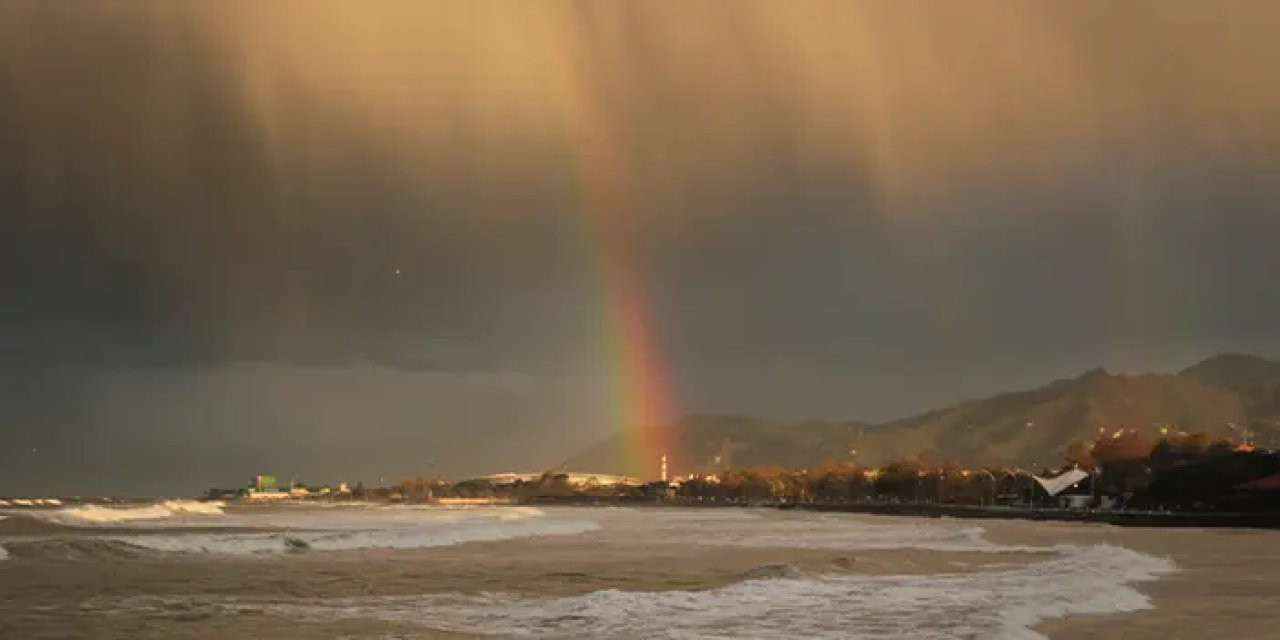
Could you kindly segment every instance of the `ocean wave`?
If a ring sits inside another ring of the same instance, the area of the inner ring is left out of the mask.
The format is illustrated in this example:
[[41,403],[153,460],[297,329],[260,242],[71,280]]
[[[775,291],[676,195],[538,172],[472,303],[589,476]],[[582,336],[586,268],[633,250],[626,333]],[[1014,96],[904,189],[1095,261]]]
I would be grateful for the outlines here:
[[346,507],[276,507],[225,510],[222,503],[167,501],[127,507],[84,505],[54,510],[22,512],[0,522],[0,536],[38,536],[46,538],[89,535],[154,551],[187,554],[267,554],[378,548],[399,549],[441,546],[533,536],[578,534],[600,528],[592,519],[563,515],[548,518],[542,510],[530,507],[471,507],[461,508],[415,505],[357,505]]
[[[996,553],[1033,551],[1038,554],[1015,563],[941,573],[869,574],[851,570],[860,560],[841,555],[824,565],[765,564],[739,574],[737,582],[715,589],[648,591],[606,589],[564,597],[507,592],[311,598],[253,599],[214,595],[177,598],[186,605],[223,614],[252,610],[305,621],[362,620],[418,625],[433,630],[542,638],[578,637],[609,638],[916,638],[938,640],[960,637],[1023,640],[1042,638],[1034,629],[1041,621],[1068,616],[1114,613],[1151,608],[1151,602],[1136,587],[1176,570],[1173,562],[1109,544],[1026,547],[1000,545],[983,539],[981,528],[955,522],[776,516],[741,516],[640,510],[603,516],[595,511],[555,509],[505,512],[498,509],[455,511],[388,507],[349,518],[365,524],[361,529],[259,533],[206,533],[142,535],[119,541],[154,551],[286,554],[376,547],[405,548],[538,535],[571,534],[603,527],[612,544],[726,544],[749,547],[773,547],[785,539],[789,547],[857,549],[916,548]],[[153,597],[101,603],[104,609],[144,610],[160,601]],[[572,582],[580,588],[592,588],[592,573],[550,573],[548,579]],[[348,516],[336,511],[326,519],[342,524]]]
[[132,559],[147,555],[154,555],[154,552],[143,547],[116,540],[97,538],[68,538],[62,539],[10,540],[0,546],[9,557],[24,559],[57,560],[121,559]]
[[872,517],[768,511],[751,511],[732,509],[668,509],[603,515],[602,520],[609,529],[637,529],[637,518],[652,522],[656,530],[645,538],[648,543],[721,547],[726,546],[752,548],[795,548],[845,550],[919,549],[943,552],[969,552],[1002,553],[1024,551],[1040,551],[1044,549],[1000,545],[985,539],[985,528],[962,521]]
[[11,499],[0,499],[0,508],[9,507],[52,507],[61,506],[64,504],[61,499],[55,498],[13,498]]
[[775,579],[779,578],[800,579],[808,576],[804,571],[793,565],[784,563],[777,563],[757,566],[742,573],[741,577],[745,580]]
[[[507,593],[345,598],[270,604],[273,613],[305,619],[359,619],[418,624],[434,629],[527,637],[658,638],[903,638],[939,640],[963,637],[1027,640],[1043,638],[1033,628],[1043,620],[1073,615],[1116,613],[1151,608],[1150,600],[1134,587],[1176,570],[1171,561],[1108,545],[1058,547],[1053,559],[1001,570],[939,575],[886,576],[808,575],[782,567],[770,567],[735,584],[714,590],[646,592],[603,590],[572,597],[536,597]],[[261,610],[260,603],[204,599],[199,602],[232,612],[243,606]]]
[[269,532],[189,533],[158,535],[153,534],[116,536],[112,539],[154,550],[175,553],[206,553],[230,555],[293,553],[308,551],[339,551],[361,549],[404,549],[433,547],[538,536],[575,535],[599,529],[599,525],[590,520],[578,518],[540,518],[526,514],[515,517],[511,514],[463,518],[429,518],[385,520],[361,523],[361,528],[341,528],[341,522],[312,522],[309,528],[291,527]]
[[4,516],[0,516],[0,536],[22,536],[55,535],[74,531],[78,528],[59,524],[33,517],[28,513],[22,514],[11,514]]
[[26,515],[51,523],[70,526],[88,526],[117,525],[123,523],[139,524],[176,519],[208,519],[222,515],[225,505],[220,502],[202,502],[186,500],[169,500],[151,504],[132,506],[106,506],[89,504],[44,511],[31,511]]

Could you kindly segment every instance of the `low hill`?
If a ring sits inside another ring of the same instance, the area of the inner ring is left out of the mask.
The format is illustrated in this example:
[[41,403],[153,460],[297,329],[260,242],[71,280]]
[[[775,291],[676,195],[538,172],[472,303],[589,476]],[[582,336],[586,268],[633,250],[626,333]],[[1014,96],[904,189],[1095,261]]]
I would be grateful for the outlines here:
[[[853,422],[813,421],[786,425],[744,416],[689,416],[672,429],[674,472],[712,469],[718,455],[722,466],[780,465],[787,467],[808,467],[826,460],[854,460],[873,465],[922,456],[931,461],[954,460],[970,465],[1051,466],[1059,465],[1072,442],[1087,441],[1120,428],[1140,430],[1155,438],[1163,432],[1205,432],[1214,437],[1238,439],[1253,434],[1265,446],[1280,446],[1280,363],[1244,356],[1213,357],[1176,374],[1121,375],[1097,369],[1032,390],[994,395],[877,426]],[[631,469],[618,456],[620,442],[612,438],[568,459],[567,466],[653,475],[652,468]]]
[[1169,431],[1205,431],[1215,436],[1228,437],[1227,424],[1245,424],[1249,417],[1240,394],[1181,375],[1113,375],[1099,368],[1072,379],[1061,380],[1035,390],[998,395],[887,424],[875,430],[862,447],[867,463],[881,463],[921,453],[934,460],[952,459],[971,464],[1026,466],[1031,464],[1054,465],[1061,463],[1068,446],[1074,441],[1088,441],[1120,428],[1137,429],[1158,437],[1162,429]]
[[1269,435],[1280,431],[1280,362],[1245,355],[1227,354],[1213,357],[1184,370],[1181,375],[1232,390],[1241,396],[1250,417],[1249,427],[1255,431]]
[[1257,357],[1237,354],[1223,354],[1212,357],[1183,370],[1180,375],[1193,378],[1211,385],[1237,389],[1280,384],[1280,362],[1273,361]]

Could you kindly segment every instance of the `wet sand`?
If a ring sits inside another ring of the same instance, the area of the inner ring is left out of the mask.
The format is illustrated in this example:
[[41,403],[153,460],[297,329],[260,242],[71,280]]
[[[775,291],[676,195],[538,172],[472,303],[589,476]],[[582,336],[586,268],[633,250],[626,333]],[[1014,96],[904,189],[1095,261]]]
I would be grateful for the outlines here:
[[1280,637],[1280,532],[1237,529],[1163,529],[1129,528],[1090,524],[983,521],[987,539],[1004,544],[1034,545],[1106,543],[1173,560],[1178,571],[1155,582],[1137,585],[1137,589],[1151,597],[1155,609],[1102,616],[1082,616],[1046,621],[1036,628],[1055,640],[1085,638],[1137,640],[1197,639],[1215,637],[1246,639]]

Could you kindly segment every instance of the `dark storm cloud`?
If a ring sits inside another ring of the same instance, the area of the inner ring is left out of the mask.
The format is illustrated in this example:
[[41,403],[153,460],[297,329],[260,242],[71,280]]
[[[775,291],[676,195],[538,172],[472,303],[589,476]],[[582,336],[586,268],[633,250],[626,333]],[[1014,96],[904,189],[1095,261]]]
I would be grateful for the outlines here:
[[[483,193],[486,187],[416,175],[410,192],[400,164],[417,162],[439,139],[390,151],[362,140],[359,128],[302,110],[290,118],[289,134],[305,142],[282,151],[270,147],[264,127],[247,112],[234,59],[215,47],[193,17],[176,10],[157,10],[159,25],[127,12],[56,7],[37,9],[8,9],[38,28],[17,30],[7,38],[0,123],[8,134],[0,157],[4,219],[4,285],[13,297],[3,311],[6,355],[30,361],[64,360],[128,364],[204,363],[240,359],[284,359],[313,365],[369,359],[442,368],[494,367],[501,353],[521,345],[501,343],[500,337],[538,318],[519,311],[556,286],[554,276],[582,266],[566,263],[575,230],[535,214],[549,210],[555,194],[531,185],[517,193]],[[520,209],[536,215],[496,223],[467,216],[479,207]],[[417,350],[413,340],[436,344]]]
[[[456,473],[496,463],[454,437],[460,429],[487,439],[522,442],[537,464],[553,462],[565,446],[527,434],[602,434],[614,427],[600,398],[612,373],[593,220],[612,215],[628,230],[632,269],[648,293],[652,323],[683,409],[879,419],[968,395],[1039,382],[1090,365],[1169,368],[1217,350],[1276,349],[1280,235],[1280,99],[1270,79],[1280,75],[1277,10],[1262,3],[1107,3],[1014,7],[1001,3],[740,3],[724,6],[440,3],[312,3],[304,14],[282,5],[155,3],[120,5],[13,3],[0,8],[0,346],[8,468],[18,475],[47,468],[26,445],[53,447],[85,469],[104,444],[217,476],[231,468],[218,462],[251,434],[266,433],[276,456],[301,434],[314,435],[311,474],[331,474],[429,433],[454,452]],[[354,457],[344,429],[369,414],[377,444]],[[597,211],[588,192],[593,181],[608,185],[617,208]],[[342,388],[359,394],[312,412],[307,398],[343,398]]]

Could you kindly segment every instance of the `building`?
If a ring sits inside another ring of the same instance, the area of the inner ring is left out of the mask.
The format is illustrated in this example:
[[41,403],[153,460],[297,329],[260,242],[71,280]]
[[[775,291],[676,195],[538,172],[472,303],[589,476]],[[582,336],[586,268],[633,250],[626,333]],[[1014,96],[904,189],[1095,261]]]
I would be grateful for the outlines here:
[[253,491],[262,492],[277,491],[277,480],[275,476],[259,474],[252,477],[250,481],[250,486]]
[[1035,480],[1047,496],[1056,501],[1059,507],[1067,509],[1081,509],[1091,507],[1094,499],[1091,474],[1080,469],[1076,468],[1050,478],[1036,476]]
[[284,499],[290,497],[290,493],[280,491],[277,486],[277,481],[275,477],[269,475],[259,474],[252,477],[246,493],[245,498],[249,500],[267,500]]
[[[561,473],[551,473],[549,477],[560,478],[565,480],[570,487],[579,488],[597,486],[614,486],[618,485],[636,487],[643,486],[643,482],[636,478],[616,474],[594,473],[565,472]],[[465,482],[472,482],[479,481],[486,482],[496,487],[538,482],[547,474],[541,473],[523,473],[506,472],[478,477]]]
[[276,490],[260,492],[256,491],[251,487],[243,498],[250,501],[259,501],[282,500],[290,498],[290,493]]

